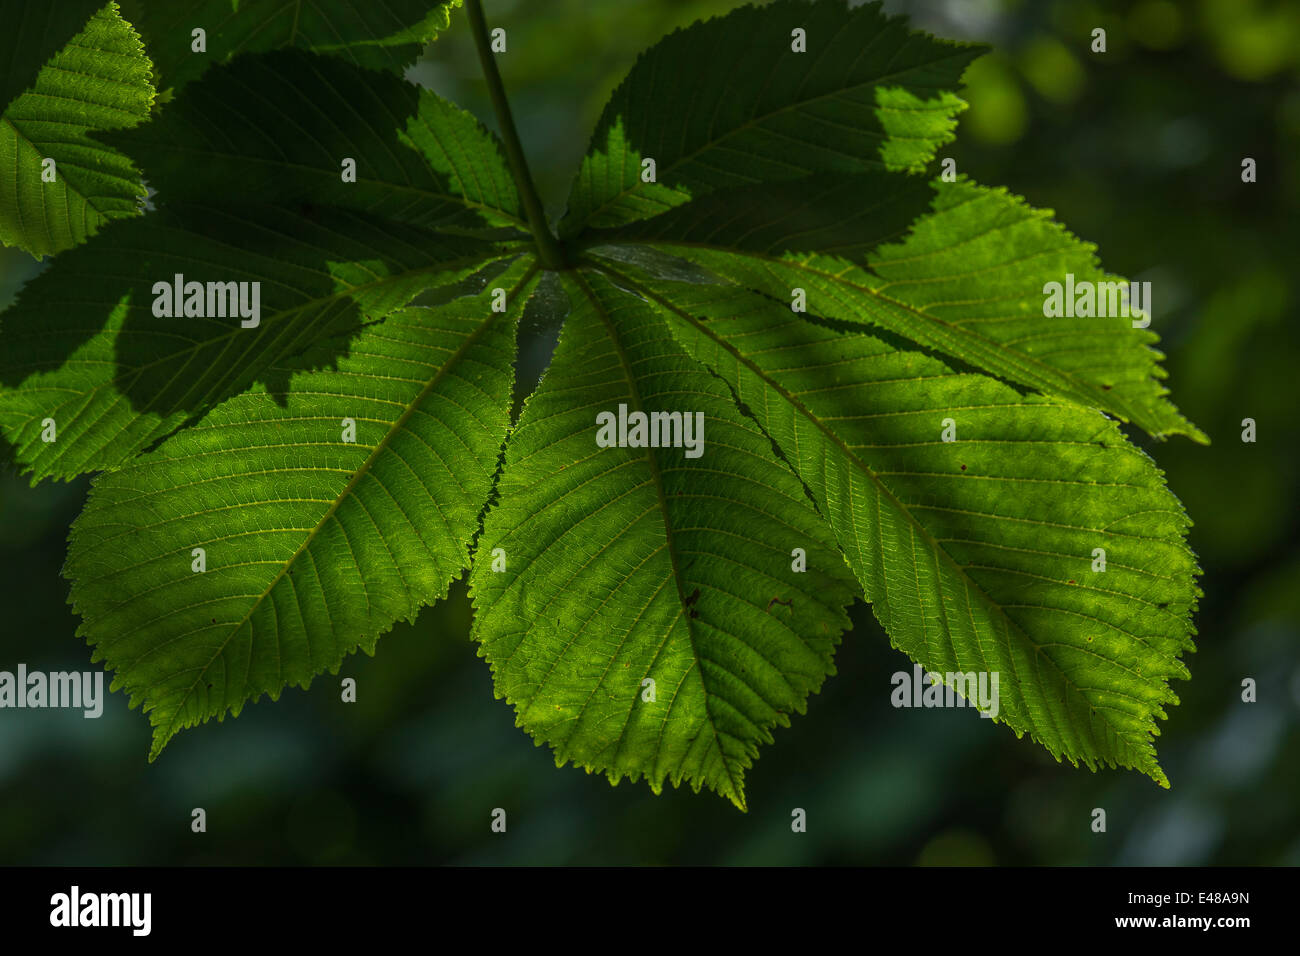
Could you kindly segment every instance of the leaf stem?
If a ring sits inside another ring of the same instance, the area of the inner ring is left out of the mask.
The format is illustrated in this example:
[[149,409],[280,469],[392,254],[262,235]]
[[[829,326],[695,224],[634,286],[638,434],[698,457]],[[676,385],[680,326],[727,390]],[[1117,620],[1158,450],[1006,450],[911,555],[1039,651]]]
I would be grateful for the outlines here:
[[526,157],[519,139],[506,93],[490,42],[489,34],[480,0],[463,0],[474,36],[480,63],[501,131],[504,148],[537,248],[540,261],[547,269],[560,270],[568,268],[567,260],[555,234],[551,230],[529,170]]

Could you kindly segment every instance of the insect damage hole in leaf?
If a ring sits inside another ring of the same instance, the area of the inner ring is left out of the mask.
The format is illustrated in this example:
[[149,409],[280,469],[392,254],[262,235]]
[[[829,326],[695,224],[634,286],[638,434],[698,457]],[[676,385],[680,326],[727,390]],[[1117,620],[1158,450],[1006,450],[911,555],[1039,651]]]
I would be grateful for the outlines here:
[[[1045,315],[1045,283],[1111,283],[1090,246],[1010,192],[938,172],[937,151],[955,137],[963,71],[984,49],[915,32],[875,4],[790,0],[738,10],[673,32],[640,56],[601,114],[558,225],[547,220],[518,135],[480,0],[463,2],[500,132],[396,74],[413,47],[446,27],[449,3],[394,3],[363,33],[364,4],[319,0],[294,24],[276,0],[259,0],[213,21],[207,55],[182,53],[167,4],[129,0],[122,9],[171,92],[138,126],[94,135],[157,190],[150,212],[77,235],[0,319],[0,429],[33,481],[96,473],[64,566],[82,635],[154,727],[153,759],[178,731],[311,681],[440,597],[467,568],[474,638],[519,726],[573,764],[620,779],[712,789],[741,808],[758,753],[829,678],[852,603],[864,597],[894,647],[934,673],[1000,675],[997,720],[1075,765],[1134,767],[1167,786],[1152,740],[1192,646],[1199,568],[1185,541],[1189,520],[1154,464],[1119,427],[1205,440],[1168,400],[1153,332],[1117,315]],[[227,313],[158,314],[148,290],[175,277],[262,284],[260,323],[249,329]],[[517,405],[520,321],[527,313],[560,330],[549,364]],[[1106,552],[1106,587],[1077,586],[1078,554]],[[192,547],[220,557],[197,575],[187,565]],[[959,441],[939,437],[933,423],[961,419]],[[15,199],[0,194],[0,222],[18,221]],[[356,160],[356,182],[339,177],[339,156]]]

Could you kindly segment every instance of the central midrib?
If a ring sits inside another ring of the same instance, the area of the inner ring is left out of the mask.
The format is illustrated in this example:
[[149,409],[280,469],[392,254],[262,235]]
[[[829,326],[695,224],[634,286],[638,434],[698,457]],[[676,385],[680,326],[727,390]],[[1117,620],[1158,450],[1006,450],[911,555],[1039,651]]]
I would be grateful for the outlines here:
[[[690,642],[692,655],[699,677],[704,700],[705,713],[717,747],[720,760],[732,789],[731,797],[744,807],[743,787],[733,774],[729,759],[722,749],[721,737],[713,717],[709,693],[699,652],[696,646],[690,615],[681,615]],[[674,543],[668,505],[660,471],[652,450],[647,447],[646,457],[663,517],[666,549],[671,562],[673,577],[679,600],[679,609],[686,606],[686,602],[679,559]],[[638,409],[642,404],[631,364],[618,334],[607,313],[581,274],[575,271],[573,279],[588,299],[607,330],[624,371],[632,398]]]

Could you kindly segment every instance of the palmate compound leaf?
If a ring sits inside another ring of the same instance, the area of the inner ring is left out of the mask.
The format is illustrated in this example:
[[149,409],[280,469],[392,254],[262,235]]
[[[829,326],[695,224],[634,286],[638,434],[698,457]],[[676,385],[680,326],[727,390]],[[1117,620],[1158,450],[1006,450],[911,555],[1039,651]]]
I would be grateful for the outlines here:
[[[485,501],[494,500],[474,549],[475,635],[521,725],[588,770],[715,789],[744,807],[743,776],[762,744],[823,682],[852,597],[864,590],[894,643],[931,670],[1000,673],[998,718],[1070,760],[1138,767],[1164,783],[1150,740],[1191,642],[1196,566],[1182,539],[1188,521],[1152,466],[1097,409],[1128,418],[1155,434],[1196,433],[1162,397],[1150,334],[1068,322],[1042,334],[1041,265],[1103,279],[1089,248],[1007,195],[961,183],[941,188],[928,217],[922,180],[884,174],[924,168],[952,132],[960,73],[978,51],[912,34],[871,8],[823,0],[750,9],[676,33],[644,56],[605,112],[561,232],[590,257],[562,279],[572,306],[553,364],[508,441],[497,495],[489,495],[506,429],[514,326],[533,282],[528,261],[512,265],[510,313],[402,307],[413,293],[519,253],[521,245],[425,231],[519,225],[494,143],[460,113],[423,93],[404,100],[391,121],[338,112],[354,89],[379,101],[394,96],[384,82],[294,53],[231,62],[152,130],[128,137],[164,185],[165,215],[183,217],[230,177],[245,184],[245,205],[224,196],[209,218],[248,216],[251,202],[284,239],[317,296],[282,307],[269,348],[230,366],[225,331],[182,331],[148,321],[131,254],[163,259],[195,241],[219,262],[267,253],[241,233],[157,218],[141,247],[67,257],[93,302],[45,337],[36,324],[54,287],[33,286],[15,317],[23,349],[6,361],[0,418],[39,476],[106,467],[75,530],[68,570],[86,636],[155,725],[154,756],[175,731],[322,672],[445,590],[464,564]],[[619,409],[704,414],[705,449],[601,447],[594,413]],[[66,400],[75,414],[71,451],[36,448],[40,405]],[[686,257],[681,266],[737,285],[679,283],[622,264],[647,252]],[[212,146],[222,136],[247,142],[188,183],[186,141]],[[331,179],[347,149],[376,179],[345,193]],[[332,437],[347,419],[386,434],[361,449]],[[808,290],[811,322],[788,312],[792,286]],[[367,417],[341,408],[368,401],[385,407]],[[807,31],[809,53],[790,49],[793,29]],[[240,260],[249,278],[280,263]],[[458,487],[422,480],[436,464]],[[644,159],[657,160],[657,182],[642,179]],[[299,44],[296,28],[266,45]],[[408,186],[409,205],[383,193]],[[943,442],[944,416],[960,434]]]
[[[564,281],[572,307],[551,365],[509,438],[497,503],[486,518],[471,576],[476,638],[493,670],[497,693],[516,706],[518,724],[555,749],[557,760],[607,772],[612,781],[644,777],[657,792],[665,781],[709,787],[744,808],[743,776],[762,744],[833,671],[831,653],[848,621],[843,609],[854,597],[853,580],[825,525],[764,437],[736,406],[726,387],[687,356],[649,305],[598,275],[569,273]],[[621,405],[631,412],[671,412],[704,417],[698,458],[688,454],[684,424],[678,447],[601,447],[597,443],[599,412],[619,413]]]
[[[1092,245],[1080,241],[1051,218],[1051,212],[1033,208],[1003,189],[985,188],[960,177],[956,182],[933,181],[932,209],[920,204],[924,181],[895,174],[815,177],[774,187],[749,187],[699,199],[658,216],[589,237],[588,243],[640,244],[690,260],[722,278],[791,305],[796,289],[806,296],[808,312],[873,330],[883,330],[1014,384],[1112,414],[1159,437],[1177,434],[1208,440],[1167,401],[1154,331],[1133,325],[1151,318],[1151,293],[1142,298],[1146,317],[1120,314],[1121,279],[1101,270]],[[1052,281],[1064,285],[1068,275],[1080,287],[1092,284],[1110,315],[1045,316],[1045,289]],[[905,236],[899,227],[913,210],[919,217]]]
[[[86,509],[73,525],[65,573],[72,583],[70,601],[84,619],[80,631],[129,697],[149,715],[154,731],[151,760],[178,730],[241,708],[264,693],[275,699],[286,685],[305,685],[359,647],[372,654],[378,636],[445,593],[465,565],[508,427],[517,320],[536,282],[536,268],[524,256],[480,294],[434,308],[405,307],[362,333],[337,369],[299,376],[283,405],[260,389],[235,396],[146,455],[94,480]],[[494,287],[507,289],[507,309],[494,311]]]
[[[769,184],[821,172],[923,168],[953,135],[956,114],[966,105],[955,94],[965,67],[984,50],[982,46],[944,41],[908,29],[906,18],[885,16],[876,2],[850,9],[844,0],[780,0],[764,7],[747,6],[671,34],[643,54],[605,107],[571,193],[560,235],[576,236],[586,227],[604,228],[651,216],[716,189],[758,183]],[[795,30],[804,30],[805,53],[796,50]],[[655,162],[653,181],[647,181],[647,159]]]
[[[5,171],[5,184],[0,190],[0,244],[19,247],[41,258],[82,243],[107,220],[138,215],[146,193],[139,174],[126,156],[92,137],[91,132],[129,127],[147,119],[154,99],[150,62],[135,31],[118,15],[116,5],[108,2],[67,34],[71,13],[81,13],[82,5],[72,2],[62,14],[41,14],[39,9],[61,4],[22,3],[17,12],[6,2],[0,11],[11,15],[0,19],[9,36],[0,52],[0,62],[11,56],[16,79],[4,90],[15,96],[0,103],[0,167]],[[31,48],[44,52],[53,43],[58,48],[33,77],[28,75]],[[32,46],[15,47],[17,39]]]
[[[124,15],[139,30],[159,71],[159,88],[177,88],[199,77],[208,67],[244,52],[260,52],[289,47],[337,56],[356,64],[399,73],[417,58],[423,46],[449,26],[451,11],[461,4],[458,0],[231,0],[122,0]],[[205,52],[195,52],[195,29],[203,29]]]
[[[278,394],[289,388],[290,369],[325,366],[348,348],[348,337],[432,287],[452,283],[504,254],[494,245],[463,237],[439,235],[346,209],[311,208],[303,212],[271,206],[176,204],[141,218],[114,223],[85,245],[64,254],[23,289],[16,304],[0,315],[0,426],[31,478],[68,477],[121,465],[225,399],[264,381]],[[174,287],[176,275],[204,284],[203,315],[156,314],[158,282]],[[256,287],[260,313],[254,327],[234,311],[234,298],[207,290],[215,284],[243,283],[250,312]]]
[[[727,382],[782,452],[826,518],[892,643],[932,673],[999,675],[999,720],[1040,742],[1060,760],[1136,768],[1168,787],[1151,741],[1166,705],[1178,702],[1167,681],[1188,676],[1179,655],[1191,650],[1198,567],[1184,540],[1189,520],[1149,458],[1127,442],[1115,423],[1095,411],[1015,390],[987,376],[956,370],[941,360],[863,332],[827,327],[792,313],[787,305],[734,286],[673,282],[614,264],[610,273],[655,304],[687,351]],[[955,441],[942,439],[950,419]]]

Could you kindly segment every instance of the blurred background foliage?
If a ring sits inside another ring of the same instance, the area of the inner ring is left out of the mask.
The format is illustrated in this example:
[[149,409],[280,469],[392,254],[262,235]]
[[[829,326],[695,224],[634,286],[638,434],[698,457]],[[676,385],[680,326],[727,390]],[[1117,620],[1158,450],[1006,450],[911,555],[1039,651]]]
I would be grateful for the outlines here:
[[[839,673],[762,755],[749,776],[747,816],[712,795],[650,789],[562,768],[518,728],[468,637],[470,611],[463,590],[381,639],[377,657],[351,656],[336,675],[247,708],[240,718],[182,733],[151,767],[148,722],[113,693],[99,721],[72,711],[0,711],[0,863],[77,864],[463,863],[1300,864],[1300,528],[1297,524],[1296,378],[1300,375],[1300,0],[887,0],[886,8],[941,36],[988,41],[995,49],[973,67],[958,142],[942,152],[981,183],[1006,185],[1098,245],[1110,271],[1150,282],[1175,402],[1214,439],[1210,448],[1180,440],[1149,447],[1196,523],[1191,538],[1205,571],[1197,651],[1157,745],[1173,788],[1165,792],[1134,772],[1078,770],[966,710],[893,710],[889,675],[908,666],[860,604],[837,657]],[[556,215],[601,105],[640,50],[671,29],[732,8],[732,0],[486,0],[489,19],[509,31],[502,67],[542,193]],[[87,669],[60,573],[66,529],[84,500],[86,481],[29,488],[10,466],[0,478],[0,601],[5,609],[0,669]],[[412,67],[411,76],[493,122],[462,23]],[[0,306],[40,267],[23,253],[0,251]],[[340,702],[340,678],[357,678],[357,703]],[[494,807],[508,810],[508,833],[489,832]],[[207,810],[207,834],[190,832],[193,807]],[[808,811],[808,833],[790,832],[794,807]],[[1258,703],[1241,702],[1242,678],[1258,681]],[[1241,183],[1242,158],[1258,161],[1258,182]],[[1094,807],[1107,810],[1108,832],[1089,830]],[[1241,442],[1241,419],[1257,421],[1257,443]],[[1105,54],[1090,50],[1095,27],[1108,31]]]

